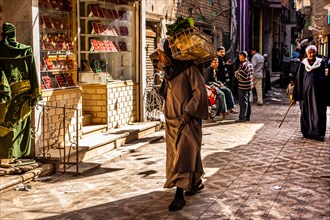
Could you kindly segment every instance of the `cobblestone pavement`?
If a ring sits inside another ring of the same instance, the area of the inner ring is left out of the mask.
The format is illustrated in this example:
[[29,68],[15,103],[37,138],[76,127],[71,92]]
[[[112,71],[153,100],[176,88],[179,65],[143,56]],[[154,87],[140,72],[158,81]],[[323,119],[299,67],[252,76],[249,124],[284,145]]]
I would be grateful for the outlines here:
[[51,181],[38,182],[34,181],[29,183],[33,189],[29,191],[11,191],[1,194],[0,219],[75,219],[199,219],[305,219],[311,220],[330,219],[330,109],[328,108],[328,127],[325,143],[302,138],[299,127],[299,109],[297,105],[292,108],[280,129],[279,124],[288,107],[288,99],[283,97],[283,93],[274,92],[273,96],[267,97],[264,106],[252,106],[252,117],[250,123],[233,123],[238,115],[229,115],[225,121],[204,122],[202,154],[205,171],[204,181],[205,189],[193,197],[186,197],[187,203],[183,210],[169,213],[168,208],[176,189],[162,189],[165,179],[165,145],[164,140],[132,152],[124,158],[110,163],[105,163],[98,169],[77,177],[68,174],[52,176]]

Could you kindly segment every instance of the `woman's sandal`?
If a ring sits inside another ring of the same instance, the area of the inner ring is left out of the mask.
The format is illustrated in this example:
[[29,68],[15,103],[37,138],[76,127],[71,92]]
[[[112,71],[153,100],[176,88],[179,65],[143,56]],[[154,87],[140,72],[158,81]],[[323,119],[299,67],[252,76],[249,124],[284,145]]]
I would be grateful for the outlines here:
[[173,201],[171,203],[168,208],[169,208],[169,211],[176,211],[180,210],[185,206],[186,202],[184,199],[185,198],[181,198],[175,197]]
[[190,191],[186,191],[185,194],[187,196],[192,196],[199,192],[203,189],[204,189],[204,185],[202,184],[202,180],[200,180],[196,185],[192,187]]

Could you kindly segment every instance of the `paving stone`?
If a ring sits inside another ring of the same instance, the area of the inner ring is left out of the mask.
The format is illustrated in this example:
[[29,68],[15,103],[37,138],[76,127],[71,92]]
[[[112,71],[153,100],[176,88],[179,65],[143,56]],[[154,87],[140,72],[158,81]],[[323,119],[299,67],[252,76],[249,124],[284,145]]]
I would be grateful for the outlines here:
[[[175,189],[162,189],[165,181],[165,144],[164,140],[130,151],[123,158],[113,159],[113,155],[103,155],[99,168],[89,171],[78,176],[68,174],[55,176],[51,182],[43,182],[31,181],[32,191],[9,191],[1,193],[0,214],[0,219],[90,219],[94,220],[105,219],[144,219],[148,220],[177,219],[221,220],[228,219],[232,220],[251,219],[305,219],[330,220],[330,108],[328,108],[327,137],[324,143],[303,138],[300,132],[299,119],[299,105],[293,106],[282,126],[278,127],[287,109],[288,101],[283,90],[278,90],[275,97],[266,97],[264,106],[258,107],[253,103],[251,121],[247,123],[233,123],[238,115],[229,115],[224,121],[204,122],[203,127],[203,135],[202,156],[205,173],[204,180],[205,189],[193,197],[186,197],[187,204],[183,209],[177,212],[169,212],[168,207],[175,193]],[[159,134],[164,135],[163,129]]]

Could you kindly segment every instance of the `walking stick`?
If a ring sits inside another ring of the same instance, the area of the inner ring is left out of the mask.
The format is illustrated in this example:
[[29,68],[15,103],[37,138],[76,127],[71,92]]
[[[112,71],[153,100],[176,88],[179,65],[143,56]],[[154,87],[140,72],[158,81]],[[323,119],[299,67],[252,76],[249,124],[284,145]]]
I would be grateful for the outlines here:
[[291,101],[290,106],[289,106],[287,111],[282,120],[279,126],[279,128],[280,128],[286,117],[291,107],[293,106],[294,102],[295,101]]

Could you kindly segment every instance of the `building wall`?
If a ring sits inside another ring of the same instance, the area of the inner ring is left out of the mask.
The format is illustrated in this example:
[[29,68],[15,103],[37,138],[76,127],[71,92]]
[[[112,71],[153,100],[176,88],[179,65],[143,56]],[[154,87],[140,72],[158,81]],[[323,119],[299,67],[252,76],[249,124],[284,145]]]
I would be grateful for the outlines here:
[[[64,139],[66,140],[65,144],[67,147],[70,143],[70,140],[74,142],[74,137],[76,137],[77,131],[80,138],[81,138],[82,118],[82,111],[81,88],[73,88],[73,89],[50,91],[44,91],[43,94],[42,100],[39,104],[48,107],[42,108],[41,106],[37,106],[34,112],[36,132],[35,145],[35,157],[43,153],[43,151],[47,151],[48,147],[58,147],[64,145]],[[65,119],[64,116],[63,107],[66,107],[65,112]],[[64,122],[66,127],[64,133]]]
[[[2,16],[3,12],[3,8],[2,10],[3,7],[2,4],[3,6],[2,0],[0,0],[0,24],[2,25],[3,21],[2,17],[3,15]],[[2,27],[1,25],[0,29],[1,31]]]
[[330,27],[329,29],[330,24],[328,24],[328,12],[330,9],[330,1],[319,1],[316,0],[312,1],[312,11],[311,22],[311,26],[315,28],[316,29],[312,30],[314,42],[317,42],[318,50],[319,54],[320,54],[327,57],[329,56],[329,40],[330,32],[329,34]]
[[136,102],[137,102],[135,93],[136,89],[132,82],[119,82],[119,83],[104,85],[106,84],[82,84],[82,111],[85,113],[90,113],[93,115],[92,119],[92,123],[97,124],[107,124],[108,129],[118,128],[131,122],[137,121],[137,115]]
[[204,31],[214,37],[214,41],[215,47],[219,46],[224,44],[224,41],[226,41],[228,45],[223,45],[228,48],[230,46],[229,43],[230,31],[230,18],[231,0],[224,0],[220,1],[212,0],[208,1],[204,0],[198,0],[194,1],[188,0],[161,1],[155,0],[148,0],[146,4],[147,19],[151,19],[157,15],[160,15],[162,22],[161,37],[165,37],[166,29],[164,24],[173,23],[176,17],[182,15],[180,16],[186,17],[191,16],[195,21],[196,26],[202,27]]

